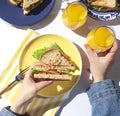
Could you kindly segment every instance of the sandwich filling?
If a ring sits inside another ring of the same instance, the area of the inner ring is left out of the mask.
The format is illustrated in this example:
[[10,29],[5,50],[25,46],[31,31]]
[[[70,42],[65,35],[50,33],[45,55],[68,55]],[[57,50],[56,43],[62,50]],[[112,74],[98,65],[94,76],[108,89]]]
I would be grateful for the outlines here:
[[72,67],[66,66],[59,66],[47,65],[42,63],[41,65],[41,63],[37,63],[37,65],[33,66],[31,69],[34,74],[34,78],[44,79],[48,79],[61,80],[72,80],[72,76],[75,76],[71,74],[76,70]]

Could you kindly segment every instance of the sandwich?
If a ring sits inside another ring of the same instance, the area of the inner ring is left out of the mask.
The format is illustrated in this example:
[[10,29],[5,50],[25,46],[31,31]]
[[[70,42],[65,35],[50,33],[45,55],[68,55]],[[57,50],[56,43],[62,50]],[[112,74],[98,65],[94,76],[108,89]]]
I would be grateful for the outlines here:
[[23,2],[22,6],[24,14],[29,14],[31,10],[35,9],[35,8],[43,2],[43,0],[23,0]]
[[25,15],[28,14],[39,5],[44,1],[42,0],[9,0],[10,3],[16,6],[20,6],[23,10],[23,12]]
[[69,66],[65,66],[57,65],[58,66],[53,65],[49,65],[44,63],[39,62],[35,63],[34,67],[33,65],[31,69],[34,75],[35,80],[36,78],[39,79],[43,80],[46,79],[50,79],[58,81],[60,80],[64,81],[63,80],[65,81],[72,80],[72,77],[75,76],[71,73],[74,72],[74,68]]
[[63,80],[72,80],[72,77],[77,76],[78,76],[78,73],[77,73],[79,70],[78,66],[71,60],[69,56],[65,54],[59,46],[56,43],[52,44],[51,45],[51,46],[36,50],[33,54],[33,57],[37,59],[38,61],[39,59],[40,65],[38,64],[32,67],[32,70],[34,74],[35,79],[36,78],[46,79]]
[[110,10],[111,9],[115,9],[116,7],[117,1],[115,0],[90,0],[90,4],[89,2],[90,6],[97,6],[97,7],[105,9],[105,8]]

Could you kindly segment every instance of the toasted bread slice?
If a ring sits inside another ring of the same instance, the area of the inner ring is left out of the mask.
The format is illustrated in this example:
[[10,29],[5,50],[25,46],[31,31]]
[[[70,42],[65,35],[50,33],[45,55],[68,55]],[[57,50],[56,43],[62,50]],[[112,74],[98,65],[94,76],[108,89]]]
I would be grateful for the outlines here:
[[23,6],[24,14],[29,14],[29,12],[35,8],[44,1],[42,0],[23,0]]
[[34,78],[38,78],[42,80],[49,79],[55,80],[58,81],[68,81],[72,80],[72,76],[71,75],[63,74],[62,75],[58,74],[50,74],[46,73],[48,74],[44,73],[40,73],[38,74],[34,74]]
[[17,6],[22,3],[22,0],[9,0],[10,3],[16,6]]
[[[35,67],[34,65],[32,69],[35,70],[33,69],[40,71],[44,71],[45,72],[50,70],[55,71],[59,71],[57,72],[64,71],[74,71],[74,67],[72,66],[68,66],[64,65],[66,66],[60,65],[45,65],[47,66],[43,65],[36,65]],[[37,64],[39,64],[38,62]]]
[[113,9],[114,8],[116,7],[116,0],[92,0],[92,2],[90,2],[90,5],[93,6],[99,6]]
[[78,67],[74,64],[76,63],[72,62],[70,58],[61,51],[60,51],[56,49],[52,49],[43,54],[40,60],[41,62],[51,65],[56,65],[67,66],[74,67],[74,69],[78,69]]

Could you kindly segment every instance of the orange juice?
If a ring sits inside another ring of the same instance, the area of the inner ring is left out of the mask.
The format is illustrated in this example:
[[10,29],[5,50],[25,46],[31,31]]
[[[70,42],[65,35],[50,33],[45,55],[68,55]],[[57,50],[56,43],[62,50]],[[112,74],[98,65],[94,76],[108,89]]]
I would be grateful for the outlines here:
[[64,9],[62,16],[62,20],[65,25],[69,28],[73,30],[74,30],[82,26],[86,22],[87,14],[87,9],[85,5],[83,3],[79,2],[74,2],[70,3],[67,7],[67,8]]
[[106,27],[99,27],[95,29],[94,29],[88,33],[87,38],[87,42],[90,47],[97,52],[103,52],[107,50],[112,47],[112,45],[115,39],[115,36],[113,32],[110,28]]

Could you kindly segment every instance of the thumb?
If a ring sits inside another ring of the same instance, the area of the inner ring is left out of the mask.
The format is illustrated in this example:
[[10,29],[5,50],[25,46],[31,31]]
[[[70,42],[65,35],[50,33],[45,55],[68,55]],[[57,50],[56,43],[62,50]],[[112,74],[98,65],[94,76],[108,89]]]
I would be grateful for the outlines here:
[[89,46],[88,44],[83,45],[85,46],[87,53],[90,59],[91,59],[95,57],[96,57],[96,56],[94,52]]
[[51,80],[44,80],[42,81],[41,81],[37,83],[36,84],[37,91],[38,91],[48,86],[54,82]]

